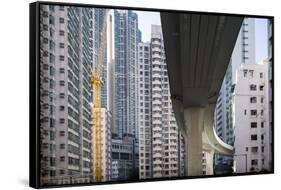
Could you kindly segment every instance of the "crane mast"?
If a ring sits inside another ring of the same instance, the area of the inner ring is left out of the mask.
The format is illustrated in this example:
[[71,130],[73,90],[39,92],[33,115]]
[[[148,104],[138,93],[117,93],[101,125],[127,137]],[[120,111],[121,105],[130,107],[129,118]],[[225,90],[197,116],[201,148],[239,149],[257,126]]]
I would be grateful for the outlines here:
[[94,163],[93,168],[95,179],[96,182],[100,182],[102,179],[102,169],[103,171],[102,164],[102,137],[101,114],[101,90],[103,83],[102,76],[105,53],[105,49],[107,30],[107,15],[109,11],[107,8],[105,11],[103,23],[102,30],[99,35],[100,35],[100,39],[98,55],[98,62],[96,66],[94,67],[91,78],[91,82],[93,90],[93,94],[92,119],[92,130],[95,134],[93,139],[92,142],[93,155]]

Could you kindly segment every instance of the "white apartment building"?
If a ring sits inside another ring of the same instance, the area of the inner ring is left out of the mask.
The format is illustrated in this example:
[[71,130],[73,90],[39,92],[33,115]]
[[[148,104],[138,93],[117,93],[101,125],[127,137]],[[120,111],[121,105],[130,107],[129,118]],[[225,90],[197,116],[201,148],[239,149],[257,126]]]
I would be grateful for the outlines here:
[[235,87],[233,97],[233,119],[234,137],[235,135],[234,144],[235,151],[234,156],[234,172],[239,173],[264,171],[270,171],[272,166],[272,154],[271,150],[272,142],[271,130],[269,126],[269,111],[268,99],[269,95],[268,78],[268,71],[269,61],[264,61],[260,64],[245,64],[241,65],[236,74]]
[[[101,142],[102,148],[101,146],[102,155],[101,153],[102,161],[102,176],[101,181],[109,181],[111,180],[112,172],[112,150],[111,135],[112,135],[111,131],[111,127],[112,117],[109,111],[105,108],[101,108]],[[92,131],[92,145],[93,143],[92,150],[92,156],[93,162],[92,160],[93,165],[92,166],[93,174],[95,174],[95,155],[96,151],[95,148],[95,144],[96,134],[94,128]],[[95,116],[93,119],[95,120]]]
[[138,123],[139,129],[138,127],[139,141],[139,175],[140,179],[151,178],[152,174],[152,161],[151,132],[151,123],[152,119],[151,110],[152,103],[151,98],[151,70],[150,47],[150,43],[138,43],[138,58],[139,66],[138,70],[139,74],[138,81],[138,87],[139,91],[138,100]]
[[[232,145],[234,139],[232,123],[232,95],[233,91],[232,86],[235,80],[235,74],[240,65],[247,64],[252,64],[256,63],[255,56],[255,18],[245,18],[241,26],[236,42],[235,46],[232,53],[231,59],[224,78],[221,88],[219,96],[217,100],[214,118],[214,123],[217,134],[225,143]],[[232,162],[233,158],[228,156],[215,155],[215,172],[219,174],[220,173],[231,173]]]
[[138,83],[139,91],[139,116],[138,120],[139,126],[139,173],[140,179],[154,178],[159,177],[167,177],[184,176],[184,143],[177,126],[173,111],[170,97],[168,76],[165,58],[163,39],[161,27],[157,25],[152,25],[151,30],[151,43],[140,43],[138,47],[139,71]]

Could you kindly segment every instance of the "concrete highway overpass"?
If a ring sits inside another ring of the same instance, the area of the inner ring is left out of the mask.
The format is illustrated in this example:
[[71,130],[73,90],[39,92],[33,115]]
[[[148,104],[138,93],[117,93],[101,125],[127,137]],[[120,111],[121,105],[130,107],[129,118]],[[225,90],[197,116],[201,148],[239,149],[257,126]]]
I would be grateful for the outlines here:
[[213,116],[216,103],[219,93],[231,56],[243,19],[243,17],[237,16],[225,16],[205,14],[191,14],[181,13],[161,12],[161,19],[168,72],[171,95],[173,107],[178,126],[185,138],[187,158],[186,161],[186,170],[188,176],[202,175],[202,150],[206,151],[208,155],[207,165],[210,175],[213,174],[213,157],[214,153],[229,155],[233,155],[233,147],[225,143],[218,138],[213,127]]

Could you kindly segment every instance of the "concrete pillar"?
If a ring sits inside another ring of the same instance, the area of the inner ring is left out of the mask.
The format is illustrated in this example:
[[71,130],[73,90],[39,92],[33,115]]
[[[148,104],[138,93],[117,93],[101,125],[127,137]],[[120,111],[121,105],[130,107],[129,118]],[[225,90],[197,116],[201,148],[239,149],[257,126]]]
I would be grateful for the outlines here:
[[215,150],[213,146],[212,148],[212,142],[210,142],[210,139],[209,139],[212,134],[211,134],[213,131],[213,125],[214,121],[213,116],[214,118],[214,112],[215,104],[209,104],[205,107],[204,116],[204,121],[203,138],[205,138],[206,139],[201,139],[209,145],[205,146],[208,147],[208,148],[204,150],[206,154],[206,175],[213,175],[214,173],[213,163]]
[[185,140],[186,146],[185,144],[186,156],[186,163],[185,165],[187,173],[187,176],[197,176],[202,175],[202,135],[204,116],[204,108],[200,107],[191,107],[193,108],[188,108],[184,109],[184,127],[187,135],[185,136]]

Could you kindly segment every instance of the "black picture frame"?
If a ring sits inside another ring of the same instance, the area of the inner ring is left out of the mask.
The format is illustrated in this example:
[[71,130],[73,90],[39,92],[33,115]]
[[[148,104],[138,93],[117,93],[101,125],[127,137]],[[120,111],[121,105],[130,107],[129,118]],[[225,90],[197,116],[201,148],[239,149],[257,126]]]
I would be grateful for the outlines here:
[[[274,70],[274,16],[260,15],[238,14],[226,13],[193,11],[181,10],[160,9],[154,8],[132,7],[105,5],[82,4],[78,3],[48,2],[49,1],[39,1],[29,4],[29,43],[30,47],[29,52],[30,62],[29,69],[30,73],[29,78],[29,83],[30,87],[29,92],[29,183],[30,187],[37,188],[71,187],[80,186],[99,185],[127,183],[133,183],[157,181],[176,180],[200,178],[229,177],[249,175],[274,174],[274,135]],[[40,95],[40,75],[39,77],[40,69],[40,28],[40,20],[39,9],[41,5],[56,5],[67,6],[82,7],[99,8],[120,9],[144,11],[164,12],[183,13],[188,13],[206,15],[231,16],[237,17],[262,18],[271,19],[272,25],[272,104],[272,165],[273,171],[247,173],[241,174],[220,175],[206,176],[191,176],[167,178],[158,178],[154,179],[114,181],[103,183],[84,183],[60,185],[56,185],[40,186],[40,163],[39,161],[40,157],[39,153],[40,149],[39,145],[40,135]]]

